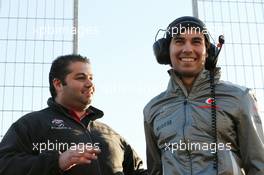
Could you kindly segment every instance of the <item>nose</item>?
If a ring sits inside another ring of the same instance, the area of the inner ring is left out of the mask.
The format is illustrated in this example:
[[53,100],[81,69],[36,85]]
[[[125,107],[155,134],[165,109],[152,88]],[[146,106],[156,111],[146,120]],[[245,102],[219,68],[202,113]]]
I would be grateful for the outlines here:
[[91,79],[87,79],[85,83],[85,87],[88,87],[89,88],[93,86],[94,85],[92,80]]
[[186,42],[183,47],[182,53],[183,52],[184,53],[192,53],[193,49],[191,43],[190,42]]

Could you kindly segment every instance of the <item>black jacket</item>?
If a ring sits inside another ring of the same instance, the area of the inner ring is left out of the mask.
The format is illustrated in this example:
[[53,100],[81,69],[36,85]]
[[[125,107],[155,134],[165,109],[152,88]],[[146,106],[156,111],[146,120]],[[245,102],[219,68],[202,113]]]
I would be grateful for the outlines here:
[[[60,105],[49,99],[48,102],[49,107],[46,108],[40,111],[30,113],[22,117],[12,125],[0,143],[0,175],[55,175],[59,174],[68,175],[130,175],[143,174],[146,172],[141,169],[142,162],[128,143],[118,134],[108,126],[95,120],[103,116],[103,112],[93,107],[89,107],[89,114],[79,122],[75,121],[73,117],[69,115],[68,111]],[[100,148],[101,152],[98,156],[98,160],[95,160],[90,164],[77,165],[67,171],[63,172],[60,169],[58,164],[59,152],[63,152],[70,148],[78,147],[78,144],[88,147],[94,146]]]

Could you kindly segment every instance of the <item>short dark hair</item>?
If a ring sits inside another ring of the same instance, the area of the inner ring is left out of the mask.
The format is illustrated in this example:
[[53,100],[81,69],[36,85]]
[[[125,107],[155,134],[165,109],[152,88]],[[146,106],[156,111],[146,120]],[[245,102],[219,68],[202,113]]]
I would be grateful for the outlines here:
[[207,27],[206,27],[205,23],[198,18],[190,16],[185,16],[178,18],[171,22],[167,28],[167,30],[166,35],[165,35],[168,40],[169,38],[169,44],[173,36],[172,35],[174,30],[172,29],[178,29],[177,32],[179,35],[181,27],[185,28],[199,30],[197,31],[203,32],[205,39],[205,44],[207,51],[210,47],[210,38]]
[[55,98],[57,94],[55,88],[53,84],[53,81],[55,78],[60,80],[64,86],[65,84],[66,86],[65,78],[70,72],[70,70],[68,68],[71,63],[76,62],[81,62],[90,64],[90,60],[86,57],[84,57],[80,55],[71,54],[69,55],[63,55],[56,58],[52,63],[49,74],[49,87],[52,98],[55,99]]

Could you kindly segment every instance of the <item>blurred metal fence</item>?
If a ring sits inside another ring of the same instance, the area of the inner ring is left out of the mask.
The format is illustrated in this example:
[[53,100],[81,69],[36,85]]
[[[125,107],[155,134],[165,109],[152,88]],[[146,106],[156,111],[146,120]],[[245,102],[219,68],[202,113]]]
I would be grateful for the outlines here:
[[[221,53],[220,54],[218,64],[222,69],[222,79],[254,89],[260,106],[263,106],[264,102],[264,36],[261,31],[264,31],[264,2],[261,0],[193,0],[193,15],[198,17],[205,22],[212,36],[217,42],[218,35],[224,34],[226,42]],[[261,107],[262,121],[264,114],[263,107]]]
[[14,0],[0,1],[0,53],[0,140],[12,123],[24,114],[34,110],[38,110],[44,107],[49,96],[48,74],[52,60],[59,55],[72,53],[74,47],[77,53],[77,39],[76,34],[78,22],[77,21],[78,16],[73,16],[78,14],[78,5],[76,0]]

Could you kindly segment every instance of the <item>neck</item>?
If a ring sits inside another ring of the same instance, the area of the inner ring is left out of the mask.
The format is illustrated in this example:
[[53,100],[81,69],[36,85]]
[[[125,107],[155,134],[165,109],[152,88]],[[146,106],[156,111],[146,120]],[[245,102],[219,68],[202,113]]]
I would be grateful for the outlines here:
[[191,89],[193,85],[193,83],[195,79],[195,77],[181,77],[181,79],[188,92],[190,92]]
[[84,108],[77,107],[72,105],[66,104],[68,103],[63,103],[62,101],[57,98],[55,98],[55,102],[61,105],[67,109],[75,112],[80,119],[86,112],[86,109],[90,106],[87,106]]
[[86,112],[87,111],[77,111],[73,110],[76,114],[78,117],[79,118],[81,119],[83,117]]

